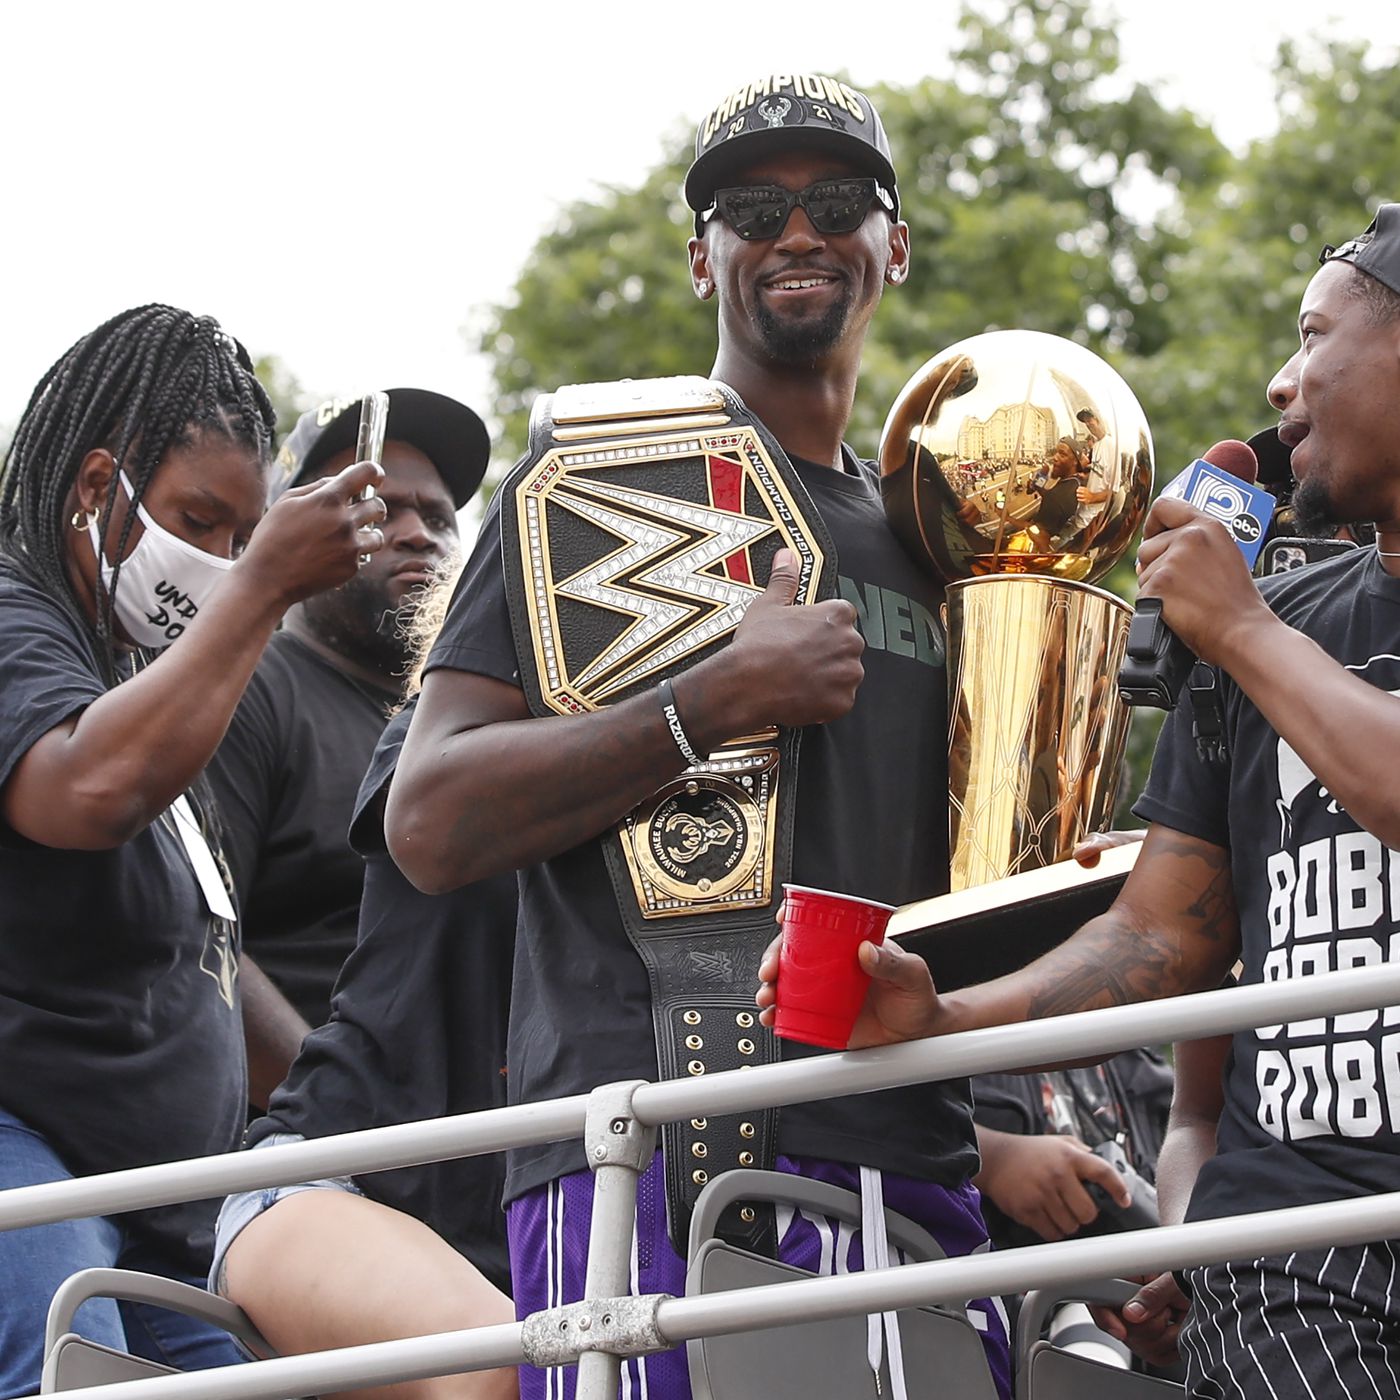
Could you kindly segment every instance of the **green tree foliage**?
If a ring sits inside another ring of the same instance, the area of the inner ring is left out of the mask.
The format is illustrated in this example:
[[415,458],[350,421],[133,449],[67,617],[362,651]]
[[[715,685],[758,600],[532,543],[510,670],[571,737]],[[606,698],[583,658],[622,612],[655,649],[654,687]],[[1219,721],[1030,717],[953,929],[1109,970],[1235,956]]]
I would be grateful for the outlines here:
[[315,405],[313,398],[304,388],[297,377],[276,354],[263,354],[254,361],[254,372],[269,396],[277,415],[276,431],[279,440],[291,430],[300,414]]
[[1400,103],[1400,69],[1358,44],[1301,45],[1282,43],[1276,67],[1279,129],[1228,164],[1220,179],[1185,189],[1182,208],[1173,216],[1183,234],[1164,268],[1164,339],[1147,352],[1126,356],[1119,365],[1140,396],[1152,422],[1160,467],[1187,460],[1216,437],[1248,435],[1274,419],[1263,392],[1272,374],[1296,347],[1296,310],[1323,241],[1339,242],[1363,228],[1381,199],[1400,197],[1400,129],[1392,118]]
[[[1381,199],[1400,197],[1400,66],[1361,43],[1281,43],[1276,64],[1278,129],[1242,153],[1228,152],[1199,114],[1170,107],[1122,72],[1112,14],[1090,0],[985,0],[965,5],[952,75],[873,92],[891,138],[914,255],[909,280],[884,299],[867,346],[850,440],[872,455],[886,410],[915,368],[960,339],[996,327],[1027,327],[1073,337],[1107,357],[1133,386],[1152,424],[1160,483],[1221,436],[1248,436],[1273,420],[1263,388],[1296,343],[1295,312],[1321,244],[1360,232]],[[708,370],[714,350],[713,310],[693,301],[684,253],[691,218],[679,195],[691,133],[681,129],[669,144],[678,153],[635,189],[613,189],[570,207],[532,251],[509,303],[488,311],[484,347],[492,362],[506,449],[520,451],[533,397],[561,383]],[[1136,724],[1124,792],[1139,790],[1157,728],[1150,714]],[[1126,597],[1133,593],[1130,563],[1107,582]]]
[[[868,382],[879,403],[887,405],[912,367],[954,341],[989,328],[1018,326],[1072,337],[1111,357],[1118,351],[1162,343],[1162,265],[1178,244],[1170,230],[1132,210],[1151,191],[1158,205],[1167,204],[1182,183],[1214,179],[1227,159],[1223,147],[1197,117],[1168,109],[1140,84],[1124,89],[1113,30],[1082,0],[1021,0],[996,21],[971,8],[965,12],[953,81],[927,80],[906,94],[887,89],[877,96],[905,175],[905,211],[915,255],[906,296],[887,300],[876,337],[877,375],[887,355],[894,383]],[[873,420],[867,397],[857,408],[857,428]]]
[[[914,368],[953,341],[996,326],[1025,326],[1073,336],[1106,351],[1159,345],[1164,334],[1161,306],[1162,262],[1180,247],[1183,235],[1129,212],[1133,190],[1158,184],[1170,195],[1180,184],[1218,179],[1227,154],[1199,118],[1167,109],[1141,85],[1121,90],[1116,39],[1086,0],[1017,0],[997,22],[969,9],[953,76],[874,93],[894,147],[915,254],[910,279],[882,308],[870,341],[851,436],[863,450],[872,452],[886,408]],[[561,382],[707,370],[713,356],[713,311],[698,308],[690,291],[684,248],[691,218],[679,195],[691,134],[682,129],[671,140],[678,157],[654,170],[639,189],[614,189],[570,207],[531,252],[509,304],[490,313],[483,345],[492,361],[506,448],[520,450],[532,397]]]
[[[714,317],[699,309],[690,287],[685,251],[690,218],[679,191],[687,163],[679,158],[654,170],[638,189],[608,188],[597,200],[570,205],[555,227],[538,241],[521,272],[510,304],[489,310],[482,344],[492,363],[496,412],[505,422],[505,446],[512,457],[524,447],[530,407],[536,395],[564,383],[709,371],[714,351]],[[679,133],[672,145],[685,150],[689,138]]]

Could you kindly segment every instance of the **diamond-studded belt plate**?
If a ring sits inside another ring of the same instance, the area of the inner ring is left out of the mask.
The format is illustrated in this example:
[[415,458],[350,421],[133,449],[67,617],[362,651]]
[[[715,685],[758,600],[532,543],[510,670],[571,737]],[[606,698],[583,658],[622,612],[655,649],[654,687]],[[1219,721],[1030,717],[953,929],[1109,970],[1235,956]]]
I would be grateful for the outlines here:
[[580,713],[648,689],[723,645],[765,583],[776,551],[787,546],[800,560],[798,605],[821,596],[830,550],[823,527],[790,466],[766,434],[727,399],[723,425],[675,432],[660,414],[637,423],[614,420],[589,440],[561,443],[555,439],[513,479],[503,527],[521,563],[524,607],[517,624],[517,645],[535,662],[526,682],[536,712]]

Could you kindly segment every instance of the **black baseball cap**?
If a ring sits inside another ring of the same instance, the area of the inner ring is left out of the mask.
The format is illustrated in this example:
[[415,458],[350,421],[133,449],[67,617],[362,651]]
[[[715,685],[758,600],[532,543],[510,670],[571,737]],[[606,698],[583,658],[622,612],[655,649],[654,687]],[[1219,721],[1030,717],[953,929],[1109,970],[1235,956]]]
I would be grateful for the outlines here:
[[684,182],[684,198],[697,215],[712,206],[715,191],[728,185],[742,167],[771,151],[818,147],[837,152],[885,186],[894,200],[894,217],[898,218],[899,198],[888,138],[870,98],[841,81],[819,74],[776,74],[751,82],[729,94],[702,121],[697,129],[695,157]]
[[1382,283],[1392,291],[1400,295],[1400,203],[1385,203],[1380,205],[1370,225],[1364,232],[1336,247],[1325,245],[1319,257],[1320,265],[1335,260],[1350,261],[1356,267]]
[[[437,469],[458,508],[470,500],[480,485],[489,462],[490,448],[489,434],[480,417],[467,406],[446,395],[419,388],[388,389],[389,405],[386,438],[407,442],[424,453]],[[269,487],[268,504],[274,503],[288,488],[315,478],[322,465],[338,452],[356,447],[361,399],[332,398],[303,413],[283,442],[275,460],[273,480]]]

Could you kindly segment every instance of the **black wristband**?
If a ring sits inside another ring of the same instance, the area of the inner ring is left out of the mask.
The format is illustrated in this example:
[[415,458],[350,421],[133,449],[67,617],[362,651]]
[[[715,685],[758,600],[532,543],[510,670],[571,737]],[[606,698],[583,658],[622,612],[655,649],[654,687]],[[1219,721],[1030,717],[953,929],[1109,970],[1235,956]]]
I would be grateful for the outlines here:
[[677,709],[671,681],[667,679],[660,682],[658,690],[664,716],[671,735],[681,755],[690,767],[698,767],[702,762],[685,732]]

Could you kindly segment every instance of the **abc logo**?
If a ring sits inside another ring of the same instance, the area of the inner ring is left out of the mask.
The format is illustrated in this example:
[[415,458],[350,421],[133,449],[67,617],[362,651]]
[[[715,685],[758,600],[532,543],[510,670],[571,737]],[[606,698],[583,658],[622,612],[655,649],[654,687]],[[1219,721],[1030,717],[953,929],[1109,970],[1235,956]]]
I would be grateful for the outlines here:
[[1259,540],[1262,530],[1260,521],[1254,516],[1246,512],[1241,512],[1230,523],[1230,527],[1236,539],[1245,544],[1251,544]]

